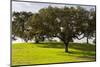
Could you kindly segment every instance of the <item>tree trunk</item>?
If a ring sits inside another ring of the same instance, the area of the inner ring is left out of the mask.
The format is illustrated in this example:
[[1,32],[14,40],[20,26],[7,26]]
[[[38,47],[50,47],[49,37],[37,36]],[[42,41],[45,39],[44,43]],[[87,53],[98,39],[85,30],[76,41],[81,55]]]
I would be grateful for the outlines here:
[[27,43],[29,41],[26,39],[23,40]]
[[38,39],[37,41],[36,39],[35,43],[39,43]]
[[60,35],[62,36],[58,38],[62,40],[60,41],[63,41],[65,50],[65,52],[68,52],[68,47],[69,43],[72,38],[71,36],[70,36],[66,38],[65,37],[64,35]]
[[69,42],[64,42],[65,48],[65,52],[68,52],[68,46]]
[[89,44],[88,35],[87,37],[87,44]]
[[35,43],[39,43],[39,37],[37,33],[35,36]]

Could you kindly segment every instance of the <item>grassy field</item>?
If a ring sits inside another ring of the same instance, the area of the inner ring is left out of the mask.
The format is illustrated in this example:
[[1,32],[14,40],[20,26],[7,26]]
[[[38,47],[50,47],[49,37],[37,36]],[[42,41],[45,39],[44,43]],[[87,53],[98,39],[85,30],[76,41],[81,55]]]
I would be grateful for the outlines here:
[[95,52],[96,48],[95,50],[95,45],[86,44],[72,43],[69,44],[69,53],[65,53],[64,50],[64,44],[62,43],[42,43],[38,44],[28,43],[15,43],[17,44],[13,44],[12,47],[12,66],[21,65],[29,65],[34,64],[32,65],[39,64],[46,64],[57,63],[70,62],[74,62],[89,61],[94,61],[96,60],[95,55],[96,53]]

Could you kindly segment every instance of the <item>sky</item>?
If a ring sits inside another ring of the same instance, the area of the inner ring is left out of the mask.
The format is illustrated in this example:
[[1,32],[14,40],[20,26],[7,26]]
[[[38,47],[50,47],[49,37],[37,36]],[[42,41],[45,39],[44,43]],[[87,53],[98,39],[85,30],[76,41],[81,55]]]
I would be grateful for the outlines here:
[[[43,3],[35,3],[31,2],[33,3],[29,2],[17,2],[13,1],[12,4],[12,11],[18,11],[16,12],[24,11],[36,13],[37,12],[42,8],[45,8],[49,6],[49,5],[53,7],[57,7],[61,8],[65,6],[70,7],[72,6],[73,7],[79,6],[80,5],[71,5],[65,4],[67,5],[63,4],[57,4]],[[82,7],[88,10],[90,10],[92,8],[96,8],[93,6],[81,6]]]

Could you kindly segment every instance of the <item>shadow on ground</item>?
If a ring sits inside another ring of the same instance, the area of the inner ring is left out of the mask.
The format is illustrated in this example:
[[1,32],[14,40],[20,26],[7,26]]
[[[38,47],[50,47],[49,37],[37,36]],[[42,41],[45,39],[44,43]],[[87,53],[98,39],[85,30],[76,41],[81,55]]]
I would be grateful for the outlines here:
[[[75,43],[70,43],[69,46],[69,48],[76,49],[84,51],[96,51],[96,49],[95,45],[87,44],[83,43],[85,44]],[[37,47],[48,48],[64,48],[64,44],[62,43],[40,43],[35,45],[39,46]]]

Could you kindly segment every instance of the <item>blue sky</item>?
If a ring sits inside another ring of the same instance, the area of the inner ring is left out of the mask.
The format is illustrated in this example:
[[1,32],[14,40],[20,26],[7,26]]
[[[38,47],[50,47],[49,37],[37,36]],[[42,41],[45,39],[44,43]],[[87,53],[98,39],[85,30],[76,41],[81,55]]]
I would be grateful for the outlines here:
[[[45,8],[49,6],[50,5],[53,7],[57,7],[61,8],[65,6],[70,7],[72,6],[75,7],[78,5],[69,5],[57,4],[43,3],[37,3],[23,2],[17,2],[13,1],[12,4],[12,11],[18,11],[18,12],[22,11],[33,12],[33,13],[38,12],[38,10],[42,9],[40,8]],[[93,6],[80,6],[83,7],[88,10],[90,10],[92,8],[96,8]]]

